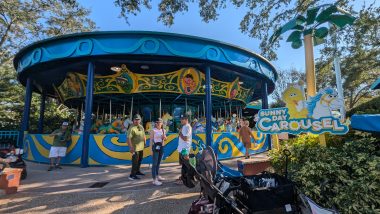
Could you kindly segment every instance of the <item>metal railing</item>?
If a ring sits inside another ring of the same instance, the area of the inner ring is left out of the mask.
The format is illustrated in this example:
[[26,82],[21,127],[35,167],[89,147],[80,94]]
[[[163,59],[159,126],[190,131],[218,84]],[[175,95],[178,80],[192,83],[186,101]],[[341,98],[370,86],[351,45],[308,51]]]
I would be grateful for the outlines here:
[[19,131],[0,131],[0,148],[4,147],[8,147],[12,145],[16,146],[17,148],[19,145]]

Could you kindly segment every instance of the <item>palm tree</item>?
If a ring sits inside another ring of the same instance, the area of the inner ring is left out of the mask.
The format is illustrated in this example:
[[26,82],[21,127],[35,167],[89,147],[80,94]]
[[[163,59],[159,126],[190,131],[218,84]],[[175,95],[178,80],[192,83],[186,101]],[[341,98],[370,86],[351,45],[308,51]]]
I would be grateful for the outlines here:
[[[298,15],[294,18],[278,29],[274,33],[270,39],[271,44],[278,39],[283,34],[288,31],[293,31],[288,37],[286,41],[292,43],[291,46],[295,49],[302,47],[302,35],[304,40],[305,52],[306,73],[307,91],[307,96],[313,96],[316,94],[315,71],[313,48],[315,46],[324,43],[329,31],[328,27],[325,25],[328,23],[338,29],[340,29],[348,25],[352,25],[355,19],[355,18],[346,11],[332,4],[328,4],[306,10],[306,17],[303,15]],[[320,143],[325,146],[326,144],[325,135],[321,134],[320,137]]]

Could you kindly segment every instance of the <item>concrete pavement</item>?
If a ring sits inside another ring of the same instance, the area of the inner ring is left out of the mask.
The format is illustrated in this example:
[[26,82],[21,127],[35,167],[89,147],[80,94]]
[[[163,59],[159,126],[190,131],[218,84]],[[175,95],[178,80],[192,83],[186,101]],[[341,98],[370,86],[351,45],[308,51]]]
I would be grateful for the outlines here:
[[[130,166],[114,166],[82,168],[71,166],[64,166],[62,170],[47,171],[47,165],[28,162],[28,177],[22,183],[17,194],[0,196],[0,213],[114,213],[126,213],[130,214],[139,213],[187,213],[192,201],[196,199],[199,195],[199,186],[193,189],[189,189],[182,185],[175,184],[174,181],[179,176],[180,168],[177,164],[163,164],[161,171],[161,175],[167,179],[162,186],[157,187],[152,185],[151,174],[148,165],[143,165],[142,171],[147,175],[140,180],[129,181],[128,177],[130,170]],[[97,182],[110,182],[102,188],[87,188]]]
[[[199,197],[200,188],[197,185],[194,189],[189,189],[183,185],[175,184],[175,180],[180,176],[180,167],[178,163],[162,164],[160,174],[167,179],[162,186],[157,187],[152,185],[151,172],[148,165],[142,165],[142,171],[147,174],[140,180],[130,181],[128,178],[131,166],[112,166],[81,168],[76,166],[64,166],[61,170],[57,169],[50,172],[47,171],[48,165],[35,163],[31,162],[27,162],[28,178],[22,181],[18,193],[11,195],[0,195],[0,213],[20,213],[24,214],[29,213],[43,214],[58,213],[62,214],[67,213],[118,213],[139,214],[143,213],[156,214],[177,214],[188,213],[191,203]],[[234,168],[237,166],[237,159],[222,161],[224,165]],[[101,188],[88,188],[96,182],[110,182]],[[266,154],[261,154],[254,157],[266,157]]]

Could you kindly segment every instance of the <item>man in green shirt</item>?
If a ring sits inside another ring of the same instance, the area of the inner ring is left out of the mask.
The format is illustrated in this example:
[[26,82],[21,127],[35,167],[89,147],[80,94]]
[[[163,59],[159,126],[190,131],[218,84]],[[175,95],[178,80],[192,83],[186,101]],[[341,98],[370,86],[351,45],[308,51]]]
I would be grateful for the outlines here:
[[143,127],[140,123],[141,119],[140,115],[136,114],[133,118],[133,124],[129,129],[127,135],[127,139],[130,150],[132,154],[132,168],[131,173],[129,177],[129,180],[141,179],[136,175],[140,175],[144,176],[145,174],[140,171],[140,168],[143,157],[143,151],[145,146],[146,138],[145,131]]
[[50,150],[49,156],[50,160],[50,166],[47,171],[52,171],[54,168],[54,163],[56,159],[56,161],[55,168],[62,169],[60,165],[60,161],[62,157],[65,157],[67,148],[67,144],[71,139],[71,134],[68,128],[68,122],[63,122],[61,128],[56,130],[52,133],[51,132],[50,136],[54,136],[53,144]]

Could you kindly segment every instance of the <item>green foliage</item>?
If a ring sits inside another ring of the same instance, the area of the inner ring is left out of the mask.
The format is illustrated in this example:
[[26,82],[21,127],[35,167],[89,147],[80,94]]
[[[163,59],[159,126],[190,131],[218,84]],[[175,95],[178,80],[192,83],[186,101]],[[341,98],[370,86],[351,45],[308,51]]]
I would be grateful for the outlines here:
[[[301,19],[295,21],[296,25],[292,26],[293,29],[304,30],[299,28],[300,22],[310,24],[315,23],[316,18],[320,13],[319,8],[312,11],[307,12],[308,9],[317,7],[327,3],[336,3],[336,5],[345,9],[351,12],[355,0],[341,0],[337,1],[315,0],[254,0],[256,1],[248,0],[214,0],[210,1],[202,0],[195,1],[183,0],[171,1],[173,0],[162,0],[158,1],[146,0],[114,0],[115,5],[121,9],[120,15],[128,21],[129,15],[136,15],[144,9],[157,9],[159,13],[158,21],[162,22],[168,26],[173,25],[177,14],[182,14],[189,11],[190,6],[198,7],[200,16],[205,23],[218,19],[219,15],[223,14],[223,9],[227,7],[233,7],[237,9],[239,13],[245,13],[240,23],[240,30],[245,33],[254,38],[261,40],[260,46],[261,54],[270,59],[276,59],[277,56],[274,50],[279,47],[279,42],[270,43],[269,40],[272,33],[297,15],[308,13],[305,18],[301,17]],[[331,13],[318,17],[321,19],[331,16]],[[341,13],[344,11],[335,9],[332,14],[337,12]],[[344,22],[347,20],[339,21],[339,23]],[[297,42],[302,43],[302,41]]]
[[89,31],[95,28],[94,24],[88,17],[90,11],[80,6],[75,0],[65,1],[35,0],[27,0],[23,1],[17,0],[2,0],[0,3],[0,66],[12,59],[14,54],[22,47],[35,41],[47,38],[53,36],[76,32]]
[[[336,207],[341,213],[378,213],[380,210],[380,197],[379,192],[380,188],[379,184],[380,180],[380,163],[379,140],[372,138],[355,136],[357,137],[353,142],[346,139],[340,142],[336,142],[335,137],[330,139],[330,144],[332,140],[335,146],[321,147],[317,141],[318,137],[311,135],[302,135],[297,138],[292,139],[285,143],[284,148],[288,148],[291,152],[289,168],[289,173],[290,177],[297,185],[302,192],[313,199],[319,204],[326,207]],[[272,158],[272,162],[277,172],[283,172],[285,165],[283,152],[274,150],[269,153]]]
[[[271,37],[270,39],[270,43],[274,42],[279,38],[281,34],[291,30],[294,30],[290,35],[287,40],[287,42],[291,42],[294,49],[299,49],[302,45],[302,39],[301,35],[306,35],[311,34],[314,39],[314,45],[318,45],[324,43],[325,39],[329,32],[327,27],[318,27],[321,25],[327,23],[334,24],[335,27],[340,28],[344,27],[346,25],[354,23],[355,18],[351,15],[340,9],[335,5],[325,6],[327,7],[320,6],[308,9],[306,13],[306,18],[302,15],[297,15],[296,17],[277,29]],[[318,15],[318,10],[320,12]]]
[[350,28],[350,30],[338,31],[337,40],[337,51],[334,47],[333,38],[328,40],[321,52],[321,57],[316,61],[317,87],[322,88],[329,86],[336,85],[335,76],[335,72],[333,69],[333,57],[338,56],[341,61],[341,70],[345,101],[347,108],[350,109],[379,95],[379,91],[373,91],[369,89],[371,85],[380,75],[380,34],[378,33],[380,28],[380,7],[373,3],[363,6],[355,16],[358,17],[354,24]]
[[[95,29],[95,25],[88,17],[90,11],[80,6],[76,0],[64,0],[60,1],[40,0],[27,0],[23,1],[17,0],[1,0],[0,3],[0,130],[16,130],[20,128],[20,123],[23,111],[25,90],[23,86],[18,82],[16,73],[11,64],[13,58],[15,53],[25,46],[35,41],[54,36],[70,33],[88,31]],[[45,131],[48,132],[57,127],[61,121],[68,118],[70,114],[66,112],[58,112],[56,100],[48,99],[46,104],[45,119]],[[36,131],[39,114],[40,96],[34,92],[32,100],[30,119],[30,131]]]
[[347,116],[351,116],[354,114],[380,114],[380,96],[375,98],[374,98],[367,102],[361,104],[347,112]]

